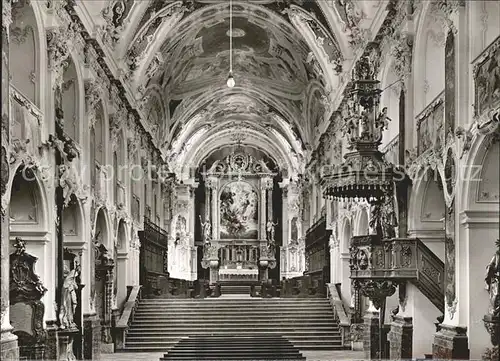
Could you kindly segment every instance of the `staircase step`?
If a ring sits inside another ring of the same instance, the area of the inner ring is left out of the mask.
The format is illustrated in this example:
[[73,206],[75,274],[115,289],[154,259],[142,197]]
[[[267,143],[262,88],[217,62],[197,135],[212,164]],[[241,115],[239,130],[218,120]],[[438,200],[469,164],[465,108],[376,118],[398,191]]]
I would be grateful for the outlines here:
[[243,337],[234,335],[225,337],[218,336],[212,337],[194,337],[182,340],[164,355],[160,360],[243,360],[304,360],[302,354],[287,340],[279,336],[275,337],[263,336],[259,335],[255,337]]
[[[210,298],[206,299],[151,299],[141,300],[126,337],[124,351],[168,352],[162,360],[191,360],[196,359],[205,360],[272,360],[287,357],[287,349],[298,353],[301,349],[314,350],[323,350],[342,349],[342,340],[339,326],[328,300],[324,298],[303,298],[289,299],[271,298],[267,299],[255,298],[242,299],[230,298]],[[222,292],[239,292],[244,289],[249,291],[249,286],[230,286],[222,285]]]
[[170,335],[175,336],[186,334],[187,336],[198,335],[228,335],[232,334],[247,335],[253,335],[264,332],[271,334],[283,334],[283,336],[300,334],[306,336],[311,334],[316,335],[326,334],[335,337],[340,335],[340,331],[335,329],[328,328],[308,329],[304,328],[300,329],[288,328],[289,329],[281,328],[263,328],[250,330],[243,328],[226,328],[218,330],[217,328],[208,329],[192,328],[177,328],[151,331],[144,329],[135,329],[127,334],[127,339],[130,340],[131,338],[148,336],[152,338],[165,337]]

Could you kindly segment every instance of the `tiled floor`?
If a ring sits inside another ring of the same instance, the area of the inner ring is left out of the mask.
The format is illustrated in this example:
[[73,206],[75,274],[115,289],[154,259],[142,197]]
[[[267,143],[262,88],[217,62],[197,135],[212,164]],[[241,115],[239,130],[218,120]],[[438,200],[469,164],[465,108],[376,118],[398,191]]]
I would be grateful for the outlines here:
[[[322,361],[345,360],[363,360],[363,351],[310,351],[301,353],[306,357],[308,361]],[[158,361],[163,355],[163,353],[131,353],[123,352],[125,353],[105,354],[101,354],[101,361]]]

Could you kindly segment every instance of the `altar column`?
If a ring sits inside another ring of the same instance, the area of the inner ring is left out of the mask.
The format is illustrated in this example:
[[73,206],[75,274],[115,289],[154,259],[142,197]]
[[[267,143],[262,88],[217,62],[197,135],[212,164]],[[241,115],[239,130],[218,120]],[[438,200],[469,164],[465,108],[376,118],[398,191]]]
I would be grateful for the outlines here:
[[290,220],[288,206],[288,198],[289,184],[284,184],[283,182],[279,184],[282,189],[282,210],[283,208],[282,217],[282,246],[280,250],[280,280],[284,277],[286,278],[288,265],[287,258],[287,252],[290,236]]
[[215,240],[219,238],[219,226],[218,197],[219,199],[218,192],[218,179],[214,177],[210,177],[206,179],[206,186],[210,191],[211,196],[210,198],[211,216],[210,220],[211,220],[212,239]]
[[267,239],[266,234],[266,221],[267,223],[266,216],[266,180],[265,178],[261,178],[260,187],[261,194],[260,201],[260,218],[260,240],[263,241]]
[[269,180],[267,185],[266,183],[267,201],[267,220],[274,222],[273,213],[273,186],[272,179],[269,183]]
[[190,241],[188,249],[189,255],[188,254],[189,259],[188,261],[190,272],[190,276],[189,280],[193,281],[197,279],[197,253],[194,240],[195,236],[196,212],[195,202],[197,201],[195,195],[197,186],[198,187],[199,183],[195,182],[190,186],[189,193],[189,216],[191,220],[189,228],[190,228]]

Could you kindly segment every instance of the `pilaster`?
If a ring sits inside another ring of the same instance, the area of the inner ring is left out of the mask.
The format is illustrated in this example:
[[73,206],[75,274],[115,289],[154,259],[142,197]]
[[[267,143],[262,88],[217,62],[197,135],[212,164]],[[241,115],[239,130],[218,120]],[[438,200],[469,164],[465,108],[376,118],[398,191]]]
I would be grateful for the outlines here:
[[390,331],[388,335],[388,339],[390,343],[390,359],[393,360],[408,359],[412,359],[413,328],[412,321],[412,317],[405,317],[397,315],[393,317]]
[[380,335],[379,320],[379,312],[371,311],[367,311],[364,317],[363,338],[363,350],[365,354],[365,359],[375,359],[379,358],[379,339]]
[[83,355],[85,360],[100,360],[101,354],[101,326],[99,318],[96,314],[84,314],[83,319]]
[[0,310],[1,315],[0,346],[0,358],[3,360],[15,360],[19,359],[19,351],[17,343],[17,336],[11,333],[12,327],[10,323],[9,310],[10,306],[9,297],[9,275],[10,271],[9,252],[9,217],[8,204],[6,201],[10,195],[6,194],[10,174],[9,173],[8,153],[10,138],[10,103],[9,48],[9,28],[12,21],[11,14],[11,1],[4,1],[2,12],[2,69],[1,92],[2,99],[1,106],[2,115],[1,120],[2,124],[1,129],[1,152],[0,156],[1,168],[0,186],[1,208],[1,274],[2,274],[0,287],[1,291]]
[[439,331],[435,334],[432,349],[433,359],[469,359],[469,353],[467,333],[467,327],[451,326],[443,324],[438,325]]

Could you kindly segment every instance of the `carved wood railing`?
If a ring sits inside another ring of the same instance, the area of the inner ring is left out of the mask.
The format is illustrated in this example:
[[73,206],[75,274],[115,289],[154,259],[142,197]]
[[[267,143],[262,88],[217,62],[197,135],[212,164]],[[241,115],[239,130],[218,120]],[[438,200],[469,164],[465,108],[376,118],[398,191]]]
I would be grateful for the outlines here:
[[341,330],[342,339],[342,343],[344,347],[350,347],[350,340],[351,342],[350,333],[350,329],[351,325],[350,320],[346,311],[345,306],[341,298],[341,296],[335,284],[329,283],[327,285],[327,296],[329,300],[333,310],[335,321],[338,322]]
[[412,283],[416,285],[423,294],[442,312],[444,312],[444,264],[420,239],[395,239],[386,241],[386,247],[388,252],[392,255],[391,260],[391,266],[393,277],[400,278],[408,278]]
[[116,323],[114,330],[114,338],[115,346],[117,350],[122,350],[124,347],[126,335],[128,331],[130,325],[134,318],[135,312],[137,308],[142,297],[141,290],[142,286],[138,285],[136,286],[127,286],[128,295],[125,303],[120,317]]
[[380,240],[377,236],[359,236],[351,238],[351,280],[390,280],[399,283],[409,281],[416,285],[419,289],[440,311],[444,313],[444,264],[423,242],[416,238],[400,238]]

